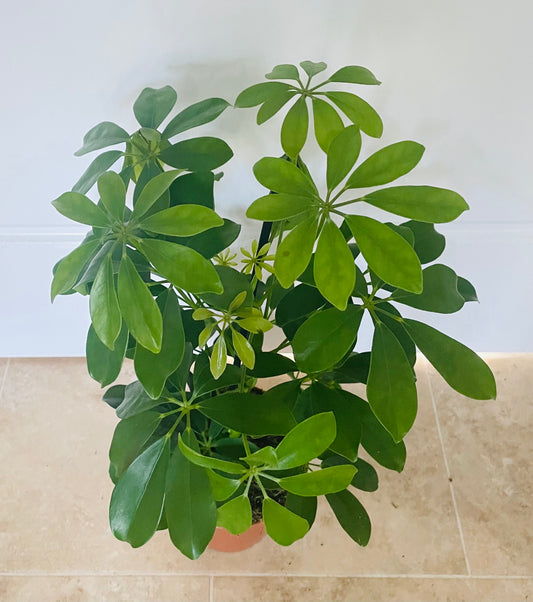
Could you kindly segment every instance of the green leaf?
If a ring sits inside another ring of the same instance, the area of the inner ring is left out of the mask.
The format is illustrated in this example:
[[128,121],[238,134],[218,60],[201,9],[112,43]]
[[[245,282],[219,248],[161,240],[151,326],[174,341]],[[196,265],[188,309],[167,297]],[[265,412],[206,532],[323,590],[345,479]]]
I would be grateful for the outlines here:
[[382,323],[377,322],[375,326],[372,349],[370,368],[367,385],[367,393],[369,404],[374,414],[397,442],[401,441],[413,425],[417,411],[417,394],[414,375],[408,360],[400,344],[392,332]]
[[421,144],[411,141],[402,141],[388,146],[378,151],[372,155],[356,168],[349,178],[346,184],[348,188],[362,188],[382,185],[392,181],[411,171],[419,162],[423,154],[425,149]]
[[115,342],[120,332],[122,324],[122,319],[117,296],[115,285],[111,255],[107,255],[106,259],[102,263],[93,284],[91,288],[89,305],[91,318],[95,331],[103,343],[111,350],[113,350]]
[[295,334],[298,329],[309,315],[325,305],[326,301],[314,286],[310,286],[306,284],[300,284],[289,290],[280,301],[276,310],[276,324],[281,326],[287,338],[293,339]]
[[157,129],[175,105],[177,98],[176,92],[172,87],[168,85],[158,89],[148,87],[143,89],[141,93],[134,103],[133,110],[135,116],[139,124],[143,127]]
[[163,194],[167,192],[171,184],[181,173],[178,169],[160,173],[150,178],[135,201],[132,219],[138,220],[147,213]]
[[216,266],[215,270],[222,284],[223,290],[222,294],[202,294],[201,297],[210,307],[217,309],[227,310],[230,304],[237,295],[243,291],[247,293],[243,306],[251,306],[254,299],[249,277],[233,268],[228,266]]
[[120,540],[129,542],[135,548],[141,546],[149,540],[155,532],[159,523],[163,510],[163,504],[165,492],[165,480],[169,458],[170,438],[164,437],[157,440],[133,461],[115,487],[111,499],[109,516],[111,528],[115,536]]
[[379,318],[389,329],[394,335],[402,347],[412,368],[414,368],[416,361],[416,347],[398,319],[391,317],[396,316],[401,319],[401,315],[396,307],[387,302],[383,302],[376,306],[376,311],[378,312]]
[[496,399],[496,385],[493,373],[484,361],[469,348],[450,337],[427,325],[414,320],[406,319],[402,323],[418,348],[452,388],[464,395],[473,399]]
[[85,134],[82,147],[74,153],[77,156],[81,156],[89,152],[120,143],[129,140],[130,136],[123,128],[111,122],[102,122],[93,127]]
[[309,529],[309,525],[307,521],[276,502],[269,498],[264,498],[263,503],[263,517],[267,534],[277,543],[284,546],[287,546],[304,537]]
[[[277,469],[287,469],[301,466],[314,459],[324,452],[334,440],[336,436],[336,427],[335,418],[332,412],[325,412],[311,417],[298,424],[292,429],[289,432],[279,444],[276,449],[278,460]],[[292,492],[300,494],[297,490]]]
[[236,330],[232,328],[231,330],[232,338],[232,343],[236,353],[246,367],[253,370],[255,363],[255,354],[253,349],[251,345],[247,339],[240,333]]
[[125,419],[144,412],[155,409],[158,405],[162,404],[162,400],[154,400],[149,396],[142,385],[139,381],[134,381],[126,386],[124,394],[124,399],[116,409],[116,413],[119,418]]
[[181,169],[186,169],[192,171],[209,171],[218,167],[224,164],[232,158],[233,152],[226,142],[218,138],[212,137],[199,137],[181,141],[163,150],[159,155],[159,159],[168,165]]
[[423,222],[436,223],[444,223],[453,221],[469,207],[465,200],[458,194],[450,190],[428,186],[400,186],[383,189],[373,192],[364,197],[365,202],[391,213]]
[[217,509],[217,526],[222,527],[234,535],[238,535],[245,532],[252,524],[252,512],[249,497],[242,495],[231,500]]
[[121,404],[124,399],[126,385],[120,384],[110,387],[104,394],[102,399],[106,403],[111,407],[115,409]]
[[105,344],[101,342],[92,325],[89,329],[86,345],[86,353],[88,372],[93,379],[100,383],[102,387],[106,386],[113,382],[119,375],[125,355],[128,341],[128,330],[123,322],[119,336],[115,342],[114,349],[110,350]]
[[320,62],[304,61],[299,63],[300,65],[310,78],[323,71],[327,68],[327,64],[324,62]]
[[213,265],[196,251],[185,246],[161,240],[149,239],[138,240],[138,247],[154,267],[157,272],[178,287],[194,293],[202,293],[207,292],[222,293],[222,285]]
[[124,213],[126,197],[126,188],[122,179],[119,175],[114,172],[105,172],[98,180],[98,190],[101,198],[101,202],[111,216],[118,222],[122,222],[124,218]]
[[295,360],[301,370],[308,373],[320,372],[333,366],[353,348],[363,313],[362,306],[349,305],[345,311],[341,311],[335,308],[327,309],[315,314],[306,320],[296,333],[292,342]]
[[204,232],[198,235],[191,237],[177,237],[174,239],[176,243],[181,244],[195,250],[207,259],[213,258],[216,254],[227,248],[238,238],[242,226],[228,219],[224,219],[222,226]]
[[201,205],[214,210],[214,184],[215,180],[214,175],[211,171],[201,171],[199,172],[185,173],[175,180],[169,188],[170,198],[170,206],[183,205]]
[[320,147],[326,154],[332,141],[344,128],[343,121],[333,107],[328,103],[318,98],[313,96],[312,101],[314,122],[315,136]]
[[216,458],[205,456],[191,448],[185,443],[180,435],[178,440],[180,451],[187,459],[189,461],[198,466],[219,470],[226,473],[233,474],[243,474],[247,471],[243,465],[225,460],[221,460]]
[[276,252],[274,263],[275,273],[281,285],[285,288],[291,286],[298,277],[302,274],[309,263],[315,242],[318,225],[317,218],[314,214],[300,223],[288,233],[279,245]]
[[359,155],[361,147],[361,135],[358,127],[354,125],[344,129],[332,140],[327,152],[327,182],[328,190],[330,191],[337,187],[346,176],[355,163]]
[[162,134],[163,138],[168,139],[182,132],[210,122],[217,118],[229,105],[227,101],[221,98],[209,98],[187,107],[172,119],[165,128]]
[[160,413],[147,411],[130,417],[119,422],[115,429],[109,452],[110,466],[109,472],[113,483],[117,483],[126,470],[137,457],[160,423],[161,419]]
[[[214,535],[216,524],[216,504],[211,492],[209,479],[204,469],[188,461],[182,453],[178,446],[173,453],[169,464],[166,484],[165,511],[170,537],[174,545],[186,556],[191,559],[196,559],[201,555]],[[183,435],[185,443],[191,448],[198,449],[198,444],[192,431],[186,430]]]
[[332,494],[346,489],[351,482],[356,470],[355,466],[351,465],[340,465],[309,472],[303,474],[286,477],[280,479],[279,484],[282,488],[291,493],[302,496],[309,496],[314,497],[320,495]]
[[299,81],[299,73],[297,67],[291,64],[281,64],[275,66],[270,73],[266,74],[265,78],[270,80],[281,79],[291,79]]
[[335,367],[331,373],[327,373],[321,376],[326,377],[326,381],[331,380],[337,383],[367,383],[370,361],[370,352],[364,352],[362,353],[353,353],[339,366]]
[[473,285],[469,281],[462,277],[458,277],[457,281],[457,285],[458,291],[465,301],[466,302],[478,301],[477,293]]
[[364,491],[371,492],[378,490],[378,475],[374,467],[359,457],[355,464],[357,471],[352,481],[352,486]]
[[107,151],[97,156],[92,162],[73,187],[72,191],[85,194],[91,189],[101,175],[109,169],[124,153],[120,151]]
[[417,294],[422,291],[422,272],[420,262],[414,250],[401,236],[384,224],[366,216],[351,216],[344,217],[353,233],[358,246],[368,265],[376,274],[379,278],[392,285]]
[[327,500],[343,530],[357,543],[361,546],[366,546],[370,538],[371,530],[371,525],[369,517],[366,511],[359,501],[347,490],[336,493],[330,494],[326,496]]
[[307,521],[310,527],[312,526],[316,518],[317,506],[317,498],[313,497],[306,497],[298,496],[289,492],[286,498],[285,507],[289,510]]
[[227,360],[227,348],[223,332],[217,339],[213,347],[210,362],[210,369],[214,378],[217,379],[222,375],[226,368]]
[[253,369],[249,371],[249,374],[257,378],[267,378],[297,371],[296,364],[288,357],[272,352],[255,352],[255,364]]
[[227,365],[225,371],[219,379],[215,379],[211,374],[209,358],[205,352],[195,356],[193,389],[195,398],[196,397],[235,385],[239,384],[240,380],[240,368],[233,365]]
[[241,484],[240,479],[231,479],[223,477],[211,469],[205,469],[209,479],[214,498],[217,501],[223,501],[227,499],[235,493]]
[[287,102],[293,98],[296,93],[295,89],[278,93],[267,100],[261,105],[258,111],[256,119],[258,126],[267,121],[277,113]]
[[377,80],[373,74],[366,68],[359,66],[345,66],[334,73],[327,81],[336,82],[370,85],[379,85],[381,82]]
[[330,303],[342,311],[346,309],[348,300],[352,293],[355,283],[355,266],[352,254],[340,230],[329,217],[325,222],[319,237],[314,258],[314,280],[319,291]]
[[281,141],[282,147],[286,154],[293,159],[297,157],[304,145],[307,137],[309,116],[305,97],[301,96],[289,110],[283,122],[281,130]]
[[444,250],[446,242],[444,236],[436,231],[433,224],[414,221],[411,220],[402,224],[402,226],[410,229],[414,235],[414,248],[422,264],[429,263],[438,258]]
[[249,87],[239,94],[235,102],[235,108],[247,108],[259,105],[273,97],[278,95],[282,92],[287,92],[293,89],[292,85],[282,82],[263,82]]
[[162,338],[162,315],[146,284],[139,275],[131,259],[126,254],[121,261],[118,277],[118,297],[120,310],[129,330],[140,345],[157,354],[161,350]]
[[364,132],[368,135],[377,138],[381,137],[383,130],[383,124],[381,118],[373,108],[361,98],[353,94],[345,92],[326,92],[325,95],[345,113],[348,118]]
[[70,191],[63,194],[52,202],[57,211],[66,217],[74,221],[92,226],[109,227],[111,222],[108,217],[101,209],[85,196],[77,192]]
[[419,295],[403,294],[399,292],[394,295],[394,300],[403,304],[423,310],[440,313],[453,313],[459,311],[463,306],[465,301],[458,290],[458,278],[456,273],[449,267],[441,264],[433,264],[423,270],[423,291]]
[[189,204],[187,205],[179,205],[172,207],[151,215],[147,218],[141,221],[140,225],[143,229],[148,231],[171,236],[180,236],[182,237],[193,236],[212,228],[224,225],[223,219],[216,214],[212,209],[199,205]]
[[262,395],[256,395],[248,393],[229,392],[199,401],[199,410],[209,418],[226,427],[255,437],[260,437],[268,435],[285,435],[296,423],[287,403],[291,392],[293,383],[283,383],[291,385],[291,390],[283,390],[285,395],[280,394],[280,390],[277,386]]
[[93,240],[88,242],[83,243],[60,261],[56,266],[51,287],[51,299],[53,303],[56,296],[70,291],[77,281],[79,274],[101,244],[99,240]]
[[136,347],[134,359],[135,372],[147,393],[154,399],[158,399],[161,395],[167,378],[178,368],[183,358],[185,346],[185,339],[179,303],[176,295],[172,289],[169,289],[158,297],[157,301],[161,311],[163,320],[163,332],[161,349],[159,353],[155,354],[141,346]]
[[273,191],[298,196],[317,197],[317,192],[312,180],[308,177],[294,164],[280,158],[265,157],[256,162],[253,168],[254,175],[260,184]]
[[267,446],[258,449],[258,450],[248,455],[241,457],[240,459],[247,463],[250,467],[257,466],[267,466],[277,468],[278,461],[276,452],[272,446]]

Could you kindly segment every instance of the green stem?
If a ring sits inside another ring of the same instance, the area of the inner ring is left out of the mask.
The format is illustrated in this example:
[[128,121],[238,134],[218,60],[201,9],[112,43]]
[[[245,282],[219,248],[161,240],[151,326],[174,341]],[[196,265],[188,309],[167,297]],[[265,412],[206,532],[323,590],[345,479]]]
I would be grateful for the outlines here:
[[245,448],[246,454],[247,456],[251,455],[251,452],[248,440],[246,435],[242,434],[241,436],[244,448]]

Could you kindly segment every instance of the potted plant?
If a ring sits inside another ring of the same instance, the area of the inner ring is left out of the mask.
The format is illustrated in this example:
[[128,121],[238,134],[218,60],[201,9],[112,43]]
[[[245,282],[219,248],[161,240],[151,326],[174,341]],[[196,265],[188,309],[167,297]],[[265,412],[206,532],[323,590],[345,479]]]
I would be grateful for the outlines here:
[[[405,436],[415,421],[417,402],[414,367],[417,347],[454,390],[474,399],[496,398],[495,380],[489,368],[473,351],[421,321],[401,317],[401,307],[452,314],[477,297],[473,286],[451,268],[436,262],[446,242],[433,225],[454,221],[469,205],[454,191],[423,185],[387,185],[411,171],[421,159],[425,147],[410,140],[394,143],[358,162],[364,136],[381,137],[383,126],[378,113],[360,97],[339,87],[380,84],[371,72],[360,66],[346,66],[324,79],[325,63],[302,62],[300,66],[278,65],[260,82],[237,95],[236,108],[258,107],[258,125],[283,110],[280,157],[262,157],[252,168],[265,193],[249,205],[247,217],[263,222],[259,236],[239,259],[229,248],[239,235],[240,225],[216,214],[213,193],[221,166],[233,156],[228,144],[216,137],[186,137],[188,130],[215,120],[230,104],[221,98],[209,98],[184,109],[162,125],[175,105],[177,93],[170,87],[144,89],[132,107],[140,128],[131,134],[112,122],[102,122],[87,133],[78,155],[120,144],[123,148],[100,153],[72,189],[52,202],[60,214],[92,227],[82,243],[55,266],[51,295],[78,293],[88,295],[91,321],[86,348],[88,371],[103,387],[113,383],[126,357],[133,359],[137,380],[131,384],[110,386],[103,397],[120,418],[110,447],[110,475],[115,485],[110,504],[110,525],[117,538],[137,547],[146,543],[158,529],[168,529],[173,544],[189,558],[198,558],[212,539],[217,524],[233,534],[245,533],[255,519],[263,519],[267,534],[280,545],[289,545],[304,536],[314,522],[318,496],[325,496],[341,526],[356,543],[365,546],[370,538],[370,520],[353,489],[375,491],[378,481],[374,466],[359,457],[360,448],[383,467],[400,472],[406,460]],[[324,158],[322,172],[310,174],[301,152],[313,132]],[[375,328],[370,351],[356,346],[358,329],[367,311]],[[363,203],[388,213],[395,222],[384,222],[360,213]],[[266,347],[263,334],[274,326],[284,338],[274,350]],[[368,402],[345,389],[348,383],[365,383]],[[261,378],[285,377],[269,390],[260,390]],[[108,170],[120,160],[117,172]]]

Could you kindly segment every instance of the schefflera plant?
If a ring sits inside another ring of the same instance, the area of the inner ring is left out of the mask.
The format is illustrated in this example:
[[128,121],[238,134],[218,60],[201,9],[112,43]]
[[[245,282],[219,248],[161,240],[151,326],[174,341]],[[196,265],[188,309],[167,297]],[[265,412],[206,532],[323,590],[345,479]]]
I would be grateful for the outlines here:
[[[266,193],[251,204],[246,215],[263,222],[259,239],[243,250],[240,263],[230,249],[241,227],[215,213],[213,186],[221,174],[213,173],[233,155],[226,143],[212,136],[169,142],[174,135],[216,119],[229,104],[221,99],[207,99],[181,111],[161,129],[177,98],[173,88],[145,89],[133,105],[140,129],[132,134],[106,121],[86,134],[80,154],[125,142],[124,151],[109,150],[96,158],[72,190],[53,202],[62,215],[93,227],[82,244],[56,266],[51,296],[76,292],[88,295],[92,323],[87,340],[88,373],[105,387],[116,379],[125,357],[133,358],[137,381],[110,387],[103,396],[120,418],[110,447],[110,475],[115,485],[110,506],[110,524],[115,535],[135,547],[143,545],[158,530],[167,529],[175,546],[190,559],[202,555],[218,524],[237,535],[252,525],[251,499],[262,499],[259,510],[269,536],[281,545],[289,545],[306,534],[315,520],[318,497],[324,496],[345,532],[360,545],[368,544],[371,529],[369,516],[352,490],[375,491],[379,482],[375,467],[359,456],[360,447],[380,466],[401,472],[407,455],[403,439],[415,420],[417,405],[414,368],[417,346],[453,388],[475,399],[495,398],[495,379],[486,364],[470,349],[426,324],[400,316],[401,305],[432,312],[452,313],[476,298],[474,287],[448,267],[435,262],[444,249],[444,238],[433,226],[456,219],[468,206],[458,193],[429,186],[384,186],[414,169],[425,149],[418,143],[401,140],[358,162],[363,134],[378,138],[384,129],[378,113],[358,95],[338,89],[338,84],[378,85],[378,80],[365,67],[345,66],[318,84],[313,79],[327,68],[325,64],[305,61],[299,65],[277,65],[264,81],[241,92],[234,105],[241,108],[259,106],[257,121],[261,124],[289,105],[281,126],[282,157],[261,158],[252,169]],[[325,158],[326,189],[317,186],[301,155],[311,129]],[[355,349],[363,313],[368,312],[375,329],[371,351]],[[409,221],[390,224],[357,213],[358,203],[366,203]],[[274,327],[282,330],[284,339],[274,350],[265,348],[263,333]],[[285,381],[262,392],[255,387],[259,378],[286,375]],[[365,383],[368,401],[345,389],[351,383]],[[99,201],[95,204],[86,195],[96,182]],[[106,170],[122,156],[119,173]]]

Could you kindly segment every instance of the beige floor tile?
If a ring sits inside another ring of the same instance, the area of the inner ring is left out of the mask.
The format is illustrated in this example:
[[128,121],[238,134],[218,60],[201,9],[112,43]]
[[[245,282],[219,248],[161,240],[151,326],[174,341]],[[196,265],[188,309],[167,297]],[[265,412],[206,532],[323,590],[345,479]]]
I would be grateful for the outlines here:
[[170,576],[85,576],[0,576],[0,599],[5,602],[175,602],[210,602],[210,590],[209,577]]
[[428,372],[433,389],[465,540],[467,553],[473,574],[492,574],[533,575],[533,523],[532,510],[533,488],[533,405],[530,398],[533,387],[533,354],[500,355],[492,354],[486,358],[495,373],[498,389],[497,401],[476,401],[468,399],[452,391],[435,371]]
[[302,602],[406,602],[488,602],[515,602],[528,600],[533,587],[533,579],[516,580],[510,579],[432,578],[383,578],[361,577],[353,578],[273,577],[214,577],[213,602]]
[[381,483],[378,492],[359,496],[373,520],[373,535],[368,548],[361,549],[343,532],[329,510],[322,504],[319,519],[307,537],[288,548],[280,548],[267,538],[246,553],[227,555],[209,551],[198,562],[189,561],[173,548],[166,533],[159,533],[143,548],[136,550],[114,539],[108,528],[107,509],[112,486],[107,474],[107,452],[116,419],[112,410],[100,401],[101,389],[87,377],[84,361],[80,359],[12,360],[0,410],[0,482],[5,484],[0,495],[0,571],[124,571],[130,573],[161,572],[206,573],[273,573],[331,575],[376,574],[456,574],[465,572],[465,565],[425,377],[419,378],[421,403],[417,423],[407,439],[408,455],[407,467],[402,475],[380,470]]
[[0,358],[0,399],[1,401],[1,397],[6,376],[7,376],[7,372],[9,361],[7,358]]

